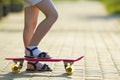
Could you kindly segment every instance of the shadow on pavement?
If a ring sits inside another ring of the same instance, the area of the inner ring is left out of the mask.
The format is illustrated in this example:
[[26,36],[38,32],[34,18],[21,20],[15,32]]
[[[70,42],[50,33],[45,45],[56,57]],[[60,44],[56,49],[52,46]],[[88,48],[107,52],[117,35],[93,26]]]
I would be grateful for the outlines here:
[[73,78],[70,76],[72,75],[68,75],[64,73],[65,74],[57,75],[49,76],[52,78],[53,77],[57,77],[55,78],[59,77],[60,78],[61,77],[69,79]]
[[37,72],[31,73],[24,71],[22,72],[17,74],[13,74],[15,73],[10,72],[6,74],[0,74],[0,80],[8,80],[21,79],[29,79],[34,77],[41,78],[43,77],[48,78],[58,78],[56,77],[63,78],[67,78],[71,79],[72,78],[68,75],[64,73],[64,74],[54,76],[50,76],[48,72],[48,74],[45,74],[45,72]]
[[22,72],[17,74],[15,74],[11,72],[10,72],[6,74],[1,74],[0,76],[0,80],[13,80],[17,78],[20,78],[18,79],[23,78],[28,78],[33,77],[29,74],[26,74],[26,72]]

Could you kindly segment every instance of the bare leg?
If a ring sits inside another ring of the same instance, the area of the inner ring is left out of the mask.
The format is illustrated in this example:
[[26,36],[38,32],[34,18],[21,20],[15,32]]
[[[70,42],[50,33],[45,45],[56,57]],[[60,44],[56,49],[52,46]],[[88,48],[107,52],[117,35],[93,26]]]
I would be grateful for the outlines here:
[[[57,12],[55,8],[50,0],[42,0],[41,2],[37,4],[33,7],[30,7],[26,8],[25,15],[25,26],[24,33],[23,38],[24,36],[24,42],[26,50],[25,51],[26,57],[32,56],[33,57],[40,57],[40,58],[44,56],[44,58],[50,58],[50,56],[48,55],[45,54],[47,53],[42,53],[42,51],[36,47],[40,42],[49,30],[56,20],[58,16]],[[38,13],[38,9],[42,11],[46,17],[45,18],[42,22],[38,25],[36,31],[35,29],[37,21]]]
[[[58,16],[57,13],[57,12],[50,0],[43,0],[43,1],[32,7],[25,8],[25,26],[23,36],[25,48],[29,46],[37,46],[42,39],[49,30],[56,20]],[[39,25],[36,30],[35,32],[35,30],[37,22],[38,15],[38,11],[37,7],[38,8],[44,13],[46,17]],[[28,62],[27,66],[27,70],[32,69],[34,69],[34,67],[30,64]],[[36,65],[37,68],[38,66],[39,70],[44,64],[39,63],[34,65]],[[32,64],[35,63],[37,62],[32,62]],[[47,69],[50,70],[50,68]],[[37,51],[39,52],[38,49]]]
[[50,0],[43,0],[43,1],[39,3],[36,5],[35,6],[39,8],[45,15],[46,17],[38,26],[35,32],[35,33],[32,38],[30,44],[29,42],[29,46],[37,46],[46,34],[49,30],[56,20],[58,16],[57,12],[55,8]]
[[39,9],[33,6],[29,7],[26,7],[25,10],[25,21],[24,25],[25,23],[24,27],[25,25],[23,35],[24,46],[27,47],[30,42],[32,37],[34,33],[35,28],[37,23],[38,13]]

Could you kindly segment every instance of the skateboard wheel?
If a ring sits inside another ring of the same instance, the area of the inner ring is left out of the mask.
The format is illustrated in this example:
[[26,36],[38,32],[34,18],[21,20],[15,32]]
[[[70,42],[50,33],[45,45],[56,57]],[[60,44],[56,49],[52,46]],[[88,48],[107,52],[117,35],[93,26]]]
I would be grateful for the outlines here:
[[70,75],[73,74],[74,70],[73,66],[66,66],[65,71],[66,69],[66,74]]
[[20,71],[20,69],[18,65],[17,64],[13,64],[11,68],[12,72],[15,73],[19,73]]

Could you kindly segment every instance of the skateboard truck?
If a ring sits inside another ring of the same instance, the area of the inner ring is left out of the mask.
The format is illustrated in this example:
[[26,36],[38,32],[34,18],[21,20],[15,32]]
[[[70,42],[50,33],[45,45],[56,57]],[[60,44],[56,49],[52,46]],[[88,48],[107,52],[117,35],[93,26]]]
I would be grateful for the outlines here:
[[24,60],[13,60],[14,63],[11,68],[13,73],[19,73],[23,66],[23,64]]
[[74,67],[73,66],[74,62],[64,61],[63,60],[64,66],[64,67],[66,71],[67,74],[70,75],[74,72]]

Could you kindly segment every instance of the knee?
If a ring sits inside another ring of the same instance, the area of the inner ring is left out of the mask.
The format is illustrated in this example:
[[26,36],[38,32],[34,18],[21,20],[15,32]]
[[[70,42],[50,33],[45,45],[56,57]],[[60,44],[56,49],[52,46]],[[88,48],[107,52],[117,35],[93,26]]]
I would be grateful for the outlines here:
[[56,11],[52,12],[51,12],[47,15],[46,16],[47,19],[49,19],[54,22],[58,19],[58,12]]
[[53,13],[51,17],[56,21],[58,18],[58,12],[57,11]]

